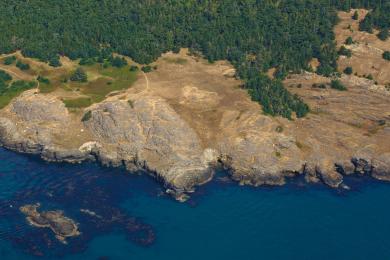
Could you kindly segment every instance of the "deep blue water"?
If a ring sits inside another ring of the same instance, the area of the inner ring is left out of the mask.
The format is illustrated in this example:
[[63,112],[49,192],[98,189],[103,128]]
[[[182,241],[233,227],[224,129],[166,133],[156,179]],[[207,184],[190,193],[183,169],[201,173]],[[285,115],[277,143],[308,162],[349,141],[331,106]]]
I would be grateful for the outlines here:
[[[241,259],[390,259],[390,184],[382,183],[367,179],[349,179],[352,190],[348,192],[334,191],[320,185],[309,186],[299,179],[284,187],[272,188],[257,188],[243,187],[219,179],[199,189],[188,203],[181,204],[164,195],[160,186],[150,177],[131,174],[119,169],[102,168],[94,164],[71,165],[63,164],[48,164],[36,158],[17,154],[0,149],[0,259],[52,259],[61,257],[67,259]],[[67,246],[59,243],[50,230],[30,226],[17,208],[21,205],[40,202],[42,210],[63,210],[65,215],[78,222],[81,236],[69,239]],[[99,214],[101,218],[97,219],[80,212],[80,208],[89,209]]]

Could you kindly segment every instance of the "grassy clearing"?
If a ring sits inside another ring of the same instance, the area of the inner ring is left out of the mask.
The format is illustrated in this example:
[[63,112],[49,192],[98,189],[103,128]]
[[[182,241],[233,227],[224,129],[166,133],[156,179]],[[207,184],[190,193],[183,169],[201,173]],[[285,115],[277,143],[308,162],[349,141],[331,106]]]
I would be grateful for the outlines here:
[[49,93],[53,92],[56,88],[55,86],[50,83],[40,83],[39,86],[39,91],[42,93]]
[[[124,65],[121,67],[112,66],[111,63],[105,62],[106,64],[99,63],[80,65],[77,62],[69,61],[69,65],[56,68],[45,66],[38,61],[35,61],[29,58],[24,58],[18,54],[13,59],[9,58],[8,65],[4,65],[5,57],[0,58],[0,64],[9,68],[17,73],[20,79],[29,80],[39,82],[38,88],[41,93],[53,93],[63,100],[66,106],[71,109],[85,108],[94,103],[103,101],[109,93],[124,90],[130,87],[136,81],[138,70],[129,65]],[[12,98],[23,92],[23,89],[8,90],[8,86],[12,84],[14,79],[2,80],[2,89],[6,89],[7,91],[0,92],[0,107],[4,107],[10,102]],[[85,72],[88,78],[87,82],[70,81],[72,74],[77,67],[81,67]],[[16,61],[19,61],[19,66],[25,70],[16,69]],[[28,69],[22,66],[26,64],[30,65]],[[5,76],[9,76],[4,73]]]
[[88,67],[87,72],[91,73],[91,71],[99,74],[102,76],[95,80],[88,83],[79,87],[81,92],[82,93],[91,97],[94,102],[99,102],[105,98],[110,92],[123,90],[128,88],[136,81],[137,77],[137,71],[130,71],[130,66],[125,66],[121,68],[112,67],[104,68],[100,65],[96,65],[92,67]]
[[[88,82],[80,82],[68,81],[60,83],[62,90],[77,92],[87,97],[70,99],[72,98],[67,98],[63,100],[66,106],[73,109],[78,108],[84,108],[96,103],[103,101],[109,93],[126,89],[130,87],[137,79],[137,71],[130,71],[130,66],[125,66],[121,68],[111,67],[104,68],[101,64],[93,64],[95,65],[82,66],[88,76]],[[49,92],[53,86],[43,86],[49,88]]]
[[66,107],[69,108],[84,108],[89,106],[92,105],[93,102],[91,98],[89,97],[82,97],[78,98],[68,99],[63,99],[63,101]]
[[36,82],[30,82],[18,80],[11,83],[8,87],[1,90],[0,95],[0,109],[1,109],[8,105],[12,99],[18,96],[23,92],[30,89],[36,87]]

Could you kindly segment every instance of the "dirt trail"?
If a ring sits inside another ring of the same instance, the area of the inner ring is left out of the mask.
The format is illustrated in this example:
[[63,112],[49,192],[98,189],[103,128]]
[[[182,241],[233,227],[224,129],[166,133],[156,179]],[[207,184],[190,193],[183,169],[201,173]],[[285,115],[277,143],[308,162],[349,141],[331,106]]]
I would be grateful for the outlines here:
[[150,88],[150,86],[149,79],[145,72],[142,72],[143,75],[145,79],[146,84],[146,88],[142,91],[144,92],[148,92]]

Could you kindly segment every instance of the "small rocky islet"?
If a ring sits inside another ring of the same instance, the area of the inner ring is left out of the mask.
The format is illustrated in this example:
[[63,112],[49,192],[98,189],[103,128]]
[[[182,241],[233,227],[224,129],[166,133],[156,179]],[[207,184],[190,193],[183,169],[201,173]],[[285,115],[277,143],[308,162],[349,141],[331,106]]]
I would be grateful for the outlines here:
[[63,212],[59,210],[49,211],[45,211],[39,212],[38,209],[40,206],[39,202],[38,204],[26,205],[19,208],[21,212],[26,215],[26,218],[30,224],[36,227],[45,228],[50,228],[54,233],[57,239],[62,242],[66,244],[66,237],[74,237],[80,235],[77,224],[71,219],[65,216]]

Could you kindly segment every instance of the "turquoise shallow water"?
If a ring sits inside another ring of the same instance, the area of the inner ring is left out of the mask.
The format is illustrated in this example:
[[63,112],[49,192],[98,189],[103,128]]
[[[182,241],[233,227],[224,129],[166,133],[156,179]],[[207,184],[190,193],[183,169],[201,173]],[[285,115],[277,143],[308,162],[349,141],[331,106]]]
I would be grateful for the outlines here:
[[[0,150],[0,259],[102,259],[291,259],[390,259],[390,185],[367,179],[349,179],[352,190],[348,192],[334,191],[320,185],[307,186],[300,179],[284,187],[272,188],[250,188],[219,180],[200,188],[190,201],[184,204],[177,203],[161,193],[161,187],[148,177],[131,175],[119,169],[102,168],[93,164],[73,165],[44,163],[38,159]],[[50,230],[30,227],[17,208],[23,204],[41,202],[43,210],[60,209],[77,222],[82,233],[80,237],[68,240],[68,246],[57,242]],[[103,221],[80,213],[79,208],[87,208],[101,214]],[[105,221],[119,215],[117,222]]]

